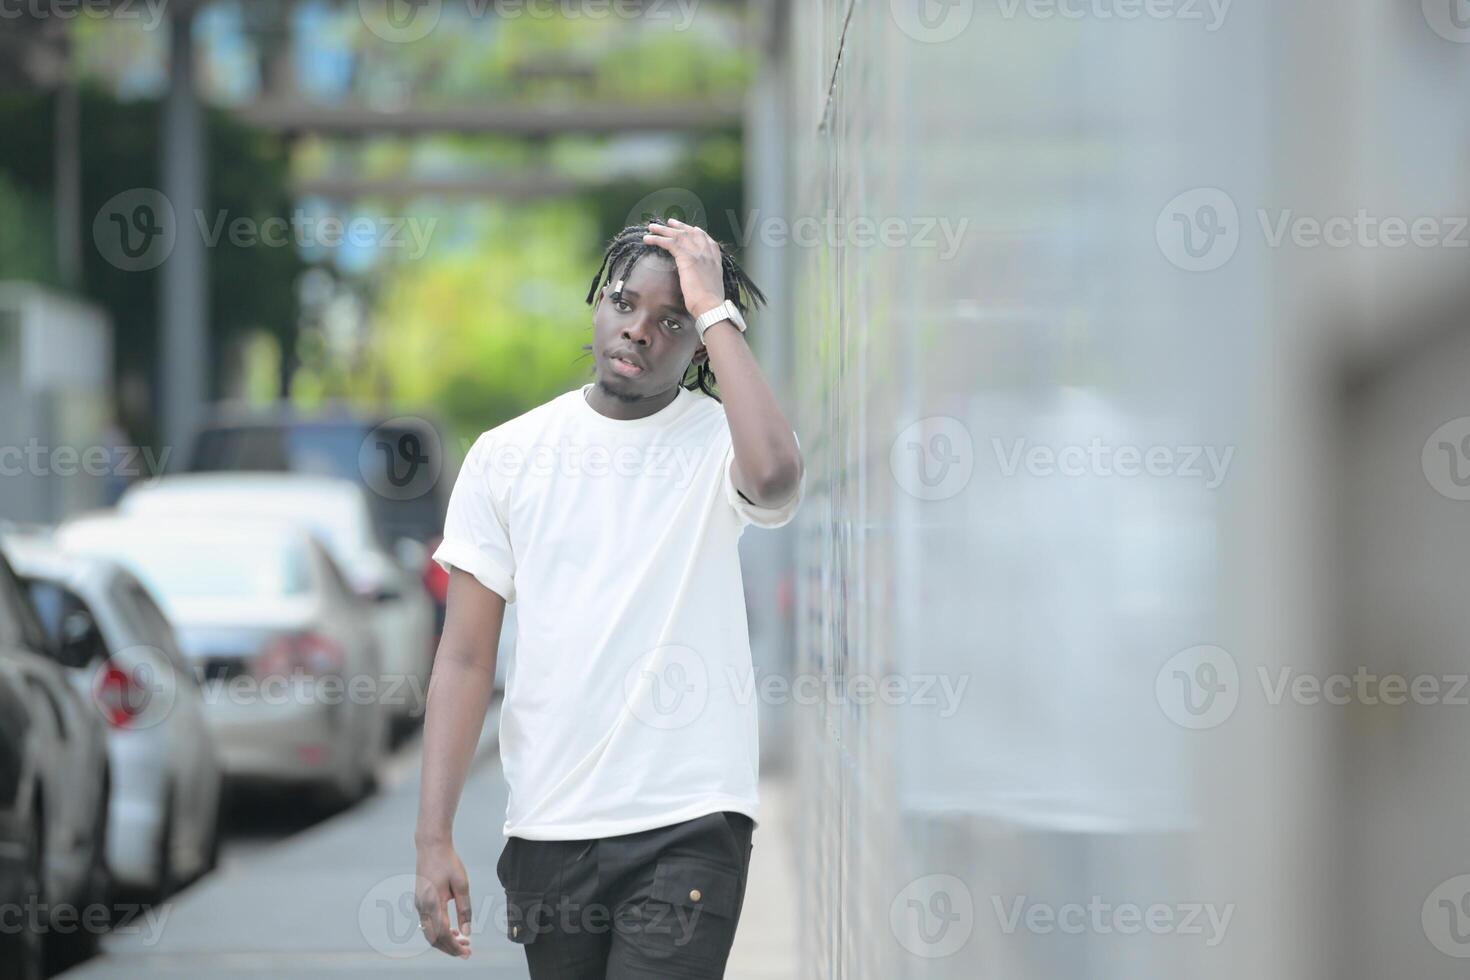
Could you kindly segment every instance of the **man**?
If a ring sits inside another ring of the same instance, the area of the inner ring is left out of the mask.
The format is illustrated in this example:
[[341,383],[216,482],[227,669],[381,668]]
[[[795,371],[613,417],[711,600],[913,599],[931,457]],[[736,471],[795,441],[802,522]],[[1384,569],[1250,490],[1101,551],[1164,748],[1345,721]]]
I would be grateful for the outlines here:
[[758,722],[737,541],[747,524],[775,528],[792,520],[804,492],[804,465],[797,440],[743,336],[746,301],[765,299],[721,245],[700,228],[672,219],[629,227],[614,238],[592,283],[594,380],[482,434],[468,454],[451,496],[443,541],[434,555],[450,574],[446,620],[429,687],[418,825],[416,905],[427,941],[452,956],[469,956],[470,884],[452,841],[453,817],[493,689],[496,653],[506,602],[518,602],[517,647],[507,675],[499,745],[510,792],[497,874],[505,890],[507,937],[523,946],[532,978],[722,977],[741,909],[757,812]]

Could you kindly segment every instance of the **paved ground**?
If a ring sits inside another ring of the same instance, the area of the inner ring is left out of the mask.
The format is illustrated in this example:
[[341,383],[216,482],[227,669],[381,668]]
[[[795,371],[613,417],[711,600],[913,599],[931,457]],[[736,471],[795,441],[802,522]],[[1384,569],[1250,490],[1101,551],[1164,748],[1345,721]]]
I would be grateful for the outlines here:
[[[499,714],[492,711],[459,810],[455,836],[477,899],[471,960],[458,961],[430,950],[417,934],[412,901],[413,833],[418,791],[417,742],[411,743],[387,778],[385,791],[350,811],[281,839],[238,842],[228,850],[219,870],[155,910],[151,919],[140,916],[103,941],[103,955],[63,975],[71,980],[186,977],[227,979],[236,977],[315,978],[344,974],[411,977],[446,971],[489,978],[524,978],[522,950],[502,937],[504,905],[493,870],[503,845],[500,828],[506,803],[494,736]],[[794,977],[794,883],[789,855],[787,796],[780,784],[771,782],[762,789],[766,816],[756,833],[751,876],[739,937],[727,975],[734,980],[783,980]]]

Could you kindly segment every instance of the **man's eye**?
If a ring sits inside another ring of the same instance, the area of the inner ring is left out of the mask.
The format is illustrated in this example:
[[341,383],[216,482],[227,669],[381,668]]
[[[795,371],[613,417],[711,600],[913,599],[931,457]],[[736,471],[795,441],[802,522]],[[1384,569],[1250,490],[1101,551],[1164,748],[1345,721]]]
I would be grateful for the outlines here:
[[666,320],[665,323],[671,331],[676,331],[681,329],[681,325],[676,321],[670,320]]

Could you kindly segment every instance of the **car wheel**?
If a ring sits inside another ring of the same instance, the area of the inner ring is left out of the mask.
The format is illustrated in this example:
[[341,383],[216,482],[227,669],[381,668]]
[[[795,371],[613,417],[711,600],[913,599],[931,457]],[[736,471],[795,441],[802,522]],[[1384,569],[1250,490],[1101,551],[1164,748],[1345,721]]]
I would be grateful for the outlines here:
[[[27,912],[22,929],[16,930],[0,930],[0,976],[14,977],[18,980],[38,980],[45,975],[45,949],[42,930],[29,927],[31,916]],[[31,816],[23,837],[24,852],[17,885],[17,893],[11,897],[27,906],[34,902],[43,901],[43,848],[40,813]]]
[[95,920],[89,910],[97,906],[108,910],[110,919],[113,885],[112,877],[106,858],[106,844],[109,812],[110,778],[104,777],[100,803],[93,827],[88,867],[78,900],[84,923],[64,934],[51,929],[45,936],[48,944],[45,951],[48,971],[58,965],[65,968],[94,956],[99,949],[102,931],[91,925]]

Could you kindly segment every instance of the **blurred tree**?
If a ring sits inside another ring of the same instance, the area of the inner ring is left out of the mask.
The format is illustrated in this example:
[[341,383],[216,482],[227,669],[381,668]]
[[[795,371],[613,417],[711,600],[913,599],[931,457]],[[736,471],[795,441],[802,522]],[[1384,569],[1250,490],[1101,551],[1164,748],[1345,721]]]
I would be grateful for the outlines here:
[[[160,187],[158,150],[161,109],[156,101],[121,102],[96,89],[85,89],[81,101],[83,295],[108,311],[115,327],[115,372],[147,379],[156,399],[159,270],[125,271],[110,263],[94,242],[92,220],[111,197],[131,189]],[[24,223],[0,232],[0,278],[52,278],[49,243],[52,231],[54,95],[14,90],[0,95],[0,128],[8,135],[0,144],[0,215],[19,214]],[[223,355],[251,332],[263,330],[289,351],[296,327],[295,279],[305,265],[293,244],[278,246],[234,240],[226,233],[209,250],[212,390],[216,395],[231,366]],[[256,225],[270,217],[289,218],[293,202],[287,188],[287,152],[279,137],[244,129],[223,112],[209,111],[207,127],[208,210],[204,215],[177,215],[177,234],[201,234],[201,224],[212,234],[218,220],[250,219]],[[135,437],[150,442],[157,433],[155,418],[124,419]]]

